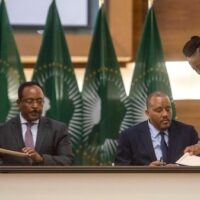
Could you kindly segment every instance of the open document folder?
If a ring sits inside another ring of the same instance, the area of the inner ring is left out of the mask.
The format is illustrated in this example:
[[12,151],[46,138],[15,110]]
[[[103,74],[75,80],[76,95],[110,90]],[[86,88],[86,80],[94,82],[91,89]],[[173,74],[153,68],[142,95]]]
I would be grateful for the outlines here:
[[200,157],[198,156],[188,154],[190,153],[185,153],[181,158],[176,161],[177,164],[188,166],[200,166]]

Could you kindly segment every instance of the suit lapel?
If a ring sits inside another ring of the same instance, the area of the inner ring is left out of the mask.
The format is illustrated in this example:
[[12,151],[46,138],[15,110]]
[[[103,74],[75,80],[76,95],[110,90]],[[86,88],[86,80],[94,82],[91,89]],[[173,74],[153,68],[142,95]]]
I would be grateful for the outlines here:
[[41,147],[46,135],[47,135],[48,131],[48,123],[46,119],[45,118],[41,118],[39,123],[38,128],[36,143],[35,149],[38,151],[39,151]]
[[25,146],[24,143],[22,135],[22,132],[20,118],[18,117],[16,117],[13,121],[11,125],[11,133],[16,140],[16,144],[18,145],[20,149],[24,147]]
[[174,161],[176,160],[177,150],[178,152],[177,148],[181,145],[178,144],[180,140],[179,137],[179,132],[173,122],[173,120],[171,126],[169,130],[169,135],[168,156],[169,161]]
[[147,151],[153,161],[156,160],[157,160],[153,146],[151,138],[151,136],[148,125],[148,121],[145,121],[145,123],[143,127],[143,129],[139,135],[141,142],[143,145],[146,151],[146,153]]

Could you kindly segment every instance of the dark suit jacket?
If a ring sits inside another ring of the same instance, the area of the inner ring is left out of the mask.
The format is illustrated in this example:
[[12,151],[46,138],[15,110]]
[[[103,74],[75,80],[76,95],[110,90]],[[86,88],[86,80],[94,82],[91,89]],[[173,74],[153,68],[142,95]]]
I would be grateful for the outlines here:
[[[39,123],[35,149],[39,154],[43,156],[45,162],[41,163],[32,163],[32,165],[70,165],[72,162],[72,152],[71,145],[67,128],[65,124],[48,118],[42,117]],[[25,145],[23,140],[21,127],[20,120],[19,116],[10,120],[4,124],[0,126],[0,148],[3,148],[16,151],[20,151]],[[11,156],[5,154],[0,156],[2,166],[3,165],[30,165],[30,162],[28,158],[21,157]]]
[[[120,136],[119,141],[115,163],[117,165],[149,165],[153,161],[157,160],[154,150],[149,129],[148,124],[148,120],[141,123],[124,131]],[[196,144],[198,141],[198,135],[196,131],[193,126],[184,124],[180,122],[176,121],[172,121],[170,128],[168,130],[169,135],[168,146],[168,163],[175,163],[183,154],[186,147],[190,145]]]

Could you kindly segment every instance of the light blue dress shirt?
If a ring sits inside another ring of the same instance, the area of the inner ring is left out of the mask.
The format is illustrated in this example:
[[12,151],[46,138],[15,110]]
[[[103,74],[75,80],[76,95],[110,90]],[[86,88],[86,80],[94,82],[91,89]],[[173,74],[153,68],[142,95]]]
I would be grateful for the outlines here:
[[[157,129],[148,121],[148,124],[151,136],[153,146],[157,160],[162,160],[161,142],[161,135],[158,133],[161,132]],[[167,145],[168,147],[168,132],[167,130],[165,131],[161,131],[165,133],[164,138]]]

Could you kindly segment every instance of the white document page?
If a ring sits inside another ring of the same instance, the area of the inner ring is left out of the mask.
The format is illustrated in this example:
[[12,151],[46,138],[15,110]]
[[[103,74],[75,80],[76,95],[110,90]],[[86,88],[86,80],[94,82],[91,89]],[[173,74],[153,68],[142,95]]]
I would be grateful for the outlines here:
[[188,154],[190,153],[185,153],[181,158],[176,161],[177,164],[188,166],[200,166],[200,157],[198,156]]

